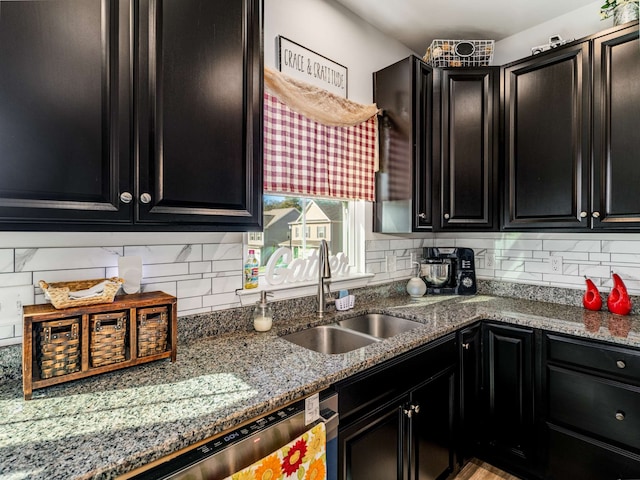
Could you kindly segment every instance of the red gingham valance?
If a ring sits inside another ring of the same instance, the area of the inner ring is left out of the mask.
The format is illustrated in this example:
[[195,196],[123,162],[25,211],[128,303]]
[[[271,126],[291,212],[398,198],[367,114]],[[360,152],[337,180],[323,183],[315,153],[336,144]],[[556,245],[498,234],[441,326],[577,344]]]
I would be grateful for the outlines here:
[[321,124],[291,110],[273,95],[265,91],[264,96],[264,192],[349,199],[374,200],[374,174],[377,144],[377,119],[375,115],[367,121],[352,127],[334,127]]

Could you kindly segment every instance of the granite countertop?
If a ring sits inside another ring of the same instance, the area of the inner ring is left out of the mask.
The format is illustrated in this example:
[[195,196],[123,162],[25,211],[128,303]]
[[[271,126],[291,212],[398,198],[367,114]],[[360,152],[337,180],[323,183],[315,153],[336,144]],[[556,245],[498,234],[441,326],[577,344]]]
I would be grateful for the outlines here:
[[420,321],[423,327],[345,354],[327,355],[314,352],[280,339],[277,335],[319,323],[313,316],[279,321],[269,333],[235,332],[178,344],[178,362],[160,361],[35,391],[31,401],[23,401],[21,378],[9,380],[0,385],[0,479],[32,479],[111,478],[279,407],[291,401],[325,388],[337,381],[458,329],[479,319],[490,319],[640,347],[640,314],[622,317],[603,312],[589,312],[579,307],[480,295],[471,297],[429,296],[413,302],[406,295],[374,301],[350,311],[329,315],[320,323],[330,323],[338,317],[344,318],[365,312],[385,312]]

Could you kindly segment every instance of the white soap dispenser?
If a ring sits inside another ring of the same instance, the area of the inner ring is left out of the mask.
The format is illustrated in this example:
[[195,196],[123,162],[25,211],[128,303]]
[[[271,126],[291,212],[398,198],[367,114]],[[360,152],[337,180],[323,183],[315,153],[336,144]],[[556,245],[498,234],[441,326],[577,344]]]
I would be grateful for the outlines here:
[[427,291],[427,287],[424,281],[420,278],[418,273],[420,265],[417,261],[412,263],[418,267],[415,275],[408,282],[406,288],[408,294],[413,298],[419,298],[423,296]]
[[254,329],[259,332],[266,332],[272,328],[273,312],[271,306],[267,302],[267,296],[271,294],[266,291],[261,291],[261,299],[256,306],[253,313],[253,319]]

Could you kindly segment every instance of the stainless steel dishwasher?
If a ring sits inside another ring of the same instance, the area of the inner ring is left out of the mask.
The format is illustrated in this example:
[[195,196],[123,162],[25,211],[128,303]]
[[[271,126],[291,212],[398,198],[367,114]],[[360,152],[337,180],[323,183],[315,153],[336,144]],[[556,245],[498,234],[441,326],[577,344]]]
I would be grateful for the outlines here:
[[[143,480],[163,480],[167,479],[178,480],[218,480],[223,479],[265,457],[284,446],[305,432],[318,421],[308,424],[305,420],[305,400],[301,400],[253,421],[239,428],[200,444],[192,448],[183,450],[126,475],[120,478]],[[324,422],[326,427],[326,468],[328,480],[337,480],[337,471],[338,395],[334,392],[321,392],[320,397],[320,421]]]

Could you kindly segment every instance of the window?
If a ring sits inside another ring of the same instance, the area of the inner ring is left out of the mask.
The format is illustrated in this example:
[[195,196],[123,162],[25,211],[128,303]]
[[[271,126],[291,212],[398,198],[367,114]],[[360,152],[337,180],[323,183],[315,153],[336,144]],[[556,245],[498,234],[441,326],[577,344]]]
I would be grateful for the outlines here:
[[[348,201],[275,195],[264,194],[264,231],[260,236],[260,241],[254,241],[250,234],[248,247],[256,250],[256,257],[260,259],[261,276],[265,274],[270,261],[273,257],[273,269],[285,269],[296,260],[303,261],[316,254],[320,241],[324,239],[328,243],[330,256],[347,257],[350,268],[343,269],[350,274],[359,273],[359,265],[363,263],[358,252],[364,252],[364,240],[358,237],[357,229],[352,226],[356,216],[355,212],[364,211],[362,206],[359,210],[356,205],[364,205],[363,201]],[[262,277],[263,286],[270,279]],[[291,279],[287,279],[287,283],[297,283]],[[286,252],[291,252],[291,256],[287,257]]]

